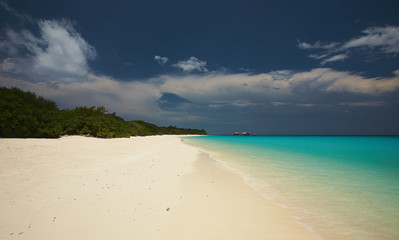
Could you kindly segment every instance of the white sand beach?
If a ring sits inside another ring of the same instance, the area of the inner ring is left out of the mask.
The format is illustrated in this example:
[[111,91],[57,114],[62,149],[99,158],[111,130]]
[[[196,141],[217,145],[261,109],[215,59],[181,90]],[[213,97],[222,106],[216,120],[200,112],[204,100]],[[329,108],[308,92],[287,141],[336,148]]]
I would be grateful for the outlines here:
[[77,136],[70,136],[57,139],[0,139],[0,239],[75,239],[231,239],[317,239],[316,235],[298,223],[281,207],[267,200],[243,182],[241,178],[221,168],[205,153],[191,146],[184,144],[179,136],[167,136],[133,137],[129,139],[100,139]]

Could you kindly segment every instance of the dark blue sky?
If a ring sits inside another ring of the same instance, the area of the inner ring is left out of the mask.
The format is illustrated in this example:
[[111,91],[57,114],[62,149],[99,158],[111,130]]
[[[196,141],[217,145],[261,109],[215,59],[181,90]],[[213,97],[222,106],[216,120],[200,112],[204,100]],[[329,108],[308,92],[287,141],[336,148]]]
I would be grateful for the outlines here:
[[233,131],[251,131],[260,134],[399,134],[399,30],[399,1],[95,1],[80,1],[2,0],[0,7],[0,86],[15,86],[32,91],[54,100],[64,109],[82,105],[102,105],[127,119],[141,119],[160,124],[204,128],[211,133],[229,133]]

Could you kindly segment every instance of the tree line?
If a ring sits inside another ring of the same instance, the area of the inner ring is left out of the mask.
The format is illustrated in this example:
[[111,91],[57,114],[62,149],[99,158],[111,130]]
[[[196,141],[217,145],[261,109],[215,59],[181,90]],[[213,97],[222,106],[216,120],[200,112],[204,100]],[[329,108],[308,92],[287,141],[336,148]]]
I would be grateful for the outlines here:
[[175,126],[161,127],[141,120],[127,121],[113,113],[108,113],[107,109],[103,106],[95,107],[77,107],[74,109],[60,110],[55,102],[36,95],[35,93],[23,91],[17,88],[10,88],[0,87],[0,137],[9,138],[58,138],[64,135],[83,135],[104,138],[115,138],[135,136],[162,135],[183,135],[188,134],[203,135],[207,134],[205,130],[178,128]]

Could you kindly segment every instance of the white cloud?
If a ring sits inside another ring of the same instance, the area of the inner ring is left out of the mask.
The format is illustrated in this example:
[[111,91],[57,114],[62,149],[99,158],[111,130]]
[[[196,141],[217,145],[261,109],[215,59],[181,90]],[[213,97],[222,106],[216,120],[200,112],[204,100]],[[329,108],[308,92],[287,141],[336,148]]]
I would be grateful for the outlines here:
[[330,108],[338,105],[336,103],[332,104],[328,104],[314,103],[298,103],[296,104],[295,105],[295,106],[305,108],[315,108],[313,107],[322,108]]
[[308,72],[295,73],[289,81],[294,85],[304,84],[308,87],[327,92],[345,92],[357,94],[365,94],[376,95],[395,91],[399,86],[399,76],[395,70],[395,76],[388,78],[368,78],[346,72],[337,71],[327,68],[317,68],[319,69],[314,69]]
[[309,103],[299,103],[294,105],[297,105],[295,106],[302,107],[312,107],[319,106],[319,104]]
[[[363,35],[354,38],[348,41],[327,43],[323,44],[317,41],[317,42],[313,44],[304,42],[298,42],[298,48],[301,49],[313,51],[317,51],[317,53],[311,54],[308,56],[317,60],[321,60],[321,65],[331,62],[338,61],[342,61],[350,56],[348,54],[352,49],[366,48],[373,49],[376,51],[380,51],[386,54],[399,54],[399,26],[387,26],[385,27],[371,27],[366,29],[362,31]],[[335,56],[330,57],[332,54]],[[345,51],[347,53],[341,53]]]
[[70,22],[64,20],[62,21],[41,21],[39,24],[42,34],[42,39],[47,43],[47,47],[37,52],[34,58],[35,68],[39,71],[54,73],[54,76],[65,75],[66,77],[73,76],[87,76],[89,67],[88,69],[87,60],[95,59],[96,53],[95,48],[88,44],[73,27]]
[[298,42],[298,48],[301,49],[312,49],[317,48],[315,47],[311,44],[304,42]]
[[[384,96],[395,91],[399,88],[399,70],[396,75],[390,78],[368,78],[346,72],[335,71],[328,68],[318,68],[310,71],[296,72],[285,70],[260,74],[212,72],[200,75],[187,75],[183,76],[167,75],[136,81],[126,82],[106,76],[101,76],[89,73],[86,81],[57,83],[55,87],[45,82],[35,82],[5,75],[0,73],[0,86],[15,87],[31,91],[57,102],[61,108],[73,108],[77,106],[105,106],[110,112],[114,112],[129,119],[143,119],[151,122],[168,124],[183,121],[210,121],[209,114],[222,114],[225,108],[239,107],[241,111],[249,111],[250,107],[256,105],[257,111],[268,111],[273,107],[280,111],[284,111],[283,106],[316,108],[337,106],[360,107],[376,107],[383,106]],[[162,108],[158,102],[165,92],[174,94],[190,102],[190,106],[182,108]],[[364,102],[355,102],[351,101],[355,95],[361,95]],[[322,95],[325,100],[321,105],[313,95]],[[337,98],[339,93],[346,93],[338,96],[351,96],[346,98]],[[367,101],[368,97],[373,99]],[[242,85],[247,82],[247,86]],[[302,100],[298,104],[298,99]]]
[[355,48],[362,47],[368,47],[370,48],[381,47],[385,53],[399,53],[399,26],[387,26],[385,27],[371,27],[366,29],[362,31],[366,36],[361,36],[353,39],[343,44],[342,48],[345,49]]
[[311,54],[308,56],[309,58],[318,59],[316,60],[322,59],[328,56],[329,56],[328,52],[327,54]]
[[275,101],[270,103],[274,106],[284,106],[289,105],[292,103],[282,102]]
[[340,105],[344,106],[357,107],[377,107],[386,105],[389,103],[382,101],[367,101],[363,102],[343,102],[338,105]]
[[7,31],[7,39],[0,44],[2,51],[7,51],[8,55],[13,57],[18,62],[19,68],[24,69],[24,73],[32,80],[39,81],[51,81],[70,82],[78,80],[85,80],[89,72],[88,60],[92,60],[97,56],[94,47],[87,43],[74,28],[72,23],[66,20],[57,21],[55,20],[43,20],[38,22],[40,30],[40,37],[36,37],[29,30],[23,30],[19,32],[9,29]]
[[[378,95],[396,91],[399,87],[399,75],[387,78],[369,78],[347,72],[337,71],[327,68],[320,68],[309,71],[301,72],[279,71],[256,75],[243,73],[239,74],[222,74],[214,72],[204,75],[179,76],[181,77],[167,75],[161,77],[163,83],[161,87],[163,91],[176,93],[178,95],[196,102],[217,101],[230,101],[240,99],[246,99],[252,102],[266,101],[271,102],[286,102],[281,100],[297,95],[302,96],[311,90],[322,93],[327,93],[331,92],[370,95]],[[242,85],[247,82],[247,86]],[[250,100],[247,96],[251,96]]]
[[252,72],[252,69],[248,68],[241,67],[240,66],[239,71],[248,72]]
[[298,42],[298,48],[301,49],[325,49],[330,50],[328,49],[333,49],[339,44],[335,42],[334,42],[326,44],[323,44],[319,42],[317,42],[313,44],[308,43],[304,42]]
[[153,58],[162,66],[169,62],[169,59],[166,57],[162,57],[157,55]]
[[[124,82],[106,76],[88,75],[88,81],[82,82],[58,83],[56,88],[49,90],[47,85],[43,83],[35,83],[22,80],[8,80],[3,75],[0,85],[21,87],[25,89],[37,90],[38,94],[53,98],[53,97],[62,98],[62,102],[68,105],[82,105],[99,104],[116,108],[123,113],[136,113],[149,111],[153,112],[160,109],[154,107],[155,102],[166,92],[175,94],[192,102],[205,105],[232,106],[244,107],[259,104],[279,106],[289,104],[296,97],[311,98],[310,90],[322,94],[327,94],[331,92],[339,93],[361,94],[365,96],[370,95],[374,97],[396,91],[399,87],[399,71],[395,71],[396,75],[389,78],[369,78],[347,72],[337,71],[327,68],[320,68],[302,72],[279,71],[262,74],[249,74],[245,73],[235,74],[230,74],[213,72],[202,75],[191,75],[185,76],[165,75],[140,81]],[[135,111],[136,107],[141,111]],[[242,85],[247,82],[247,86]]]
[[6,31],[5,38],[6,40],[0,42],[0,50],[7,53],[9,56],[18,57],[21,51],[22,52],[26,51],[30,53],[34,53],[40,50],[40,46],[43,46],[45,43],[41,41],[32,35],[29,31],[25,30],[23,30],[19,33],[18,33],[11,29],[7,29]]
[[176,64],[173,64],[173,66],[181,69],[185,72],[191,72],[196,70],[197,71],[202,72],[206,72],[208,71],[205,67],[207,63],[206,62],[206,61],[199,60],[198,58],[192,56],[188,59],[184,61],[180,61]]
[[139,81],[133,82],[122,82],[106,76],[101,76],[89,74],[88,81],[82,82],[58,83],[57,88],[49,87],[45,82],[30,82],[19,79],[7,77],[0,77],[0,85],[8,87],[17,87],[26,90],[33,91],[41,96],[55,100],[63,108],[73,108],[77,106],[98,106],[103,105],[111,112],[116,112],[122,115],[136,115],[142,117],[151,118],[157,115],[162,115],[162,112],[156,104],[156,100],[162,95],[158,85],[149,82],[147,83]]
[[17,18],[18,20],[22,22],[27,21],[32,22],[32,18],[28,15],[26,14],[22,14],[17,11],[11,7],[5,2],[4,1],[0,1],[0,6],[7,11]]
[[248,100],[233,100],[231,101],[214,101],[209,104],[209,107],[216,108],[220,108],[229,106],[240,107],[245,107],[259,105],[256,103],[254,103]]
[[338,61],[342,61],[350,56],[346,55],[348,54],[338,54],[323,60],[320,64],[321,65],[325,65],[326,63]]
[[2,63],[0,65],[0,71],[6,72],[10,72],[14,70],[15,64],[16,63],[12,62],[12,59],[11,58],[8,58],[4,59]]

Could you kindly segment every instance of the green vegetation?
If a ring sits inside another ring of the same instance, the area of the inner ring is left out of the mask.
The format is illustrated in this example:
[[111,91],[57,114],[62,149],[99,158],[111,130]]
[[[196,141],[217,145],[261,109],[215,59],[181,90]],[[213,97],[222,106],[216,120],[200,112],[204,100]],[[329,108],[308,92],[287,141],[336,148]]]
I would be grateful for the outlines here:
[[137,136],[176,134],[182,135],[187,134],[206,135],[206,131],[204,130],[178,128],[174,126],[162,127],[139,120],[128,122],[112,113],[108,113],[105,107],[78,107],[72,110],[59,110],[57,105],[54,101],[47,100],[31,92],[25,92],[17,88],[10,89],[2,87],[0,90],[0,137],[35,138],[57,138],[63,135],[84,135],[105,138],[111,138]]
[[189,134],[198,135],[205,135],[207,134],[205,130],[192,129],[178,128],[174,126],[162,127],[160,127],[154,124],[142,121],[143,120],[134,120],[136,121],[131,121],[129,122],[130,126],[134,127],[136,131],[137,131],[135,135],[145,136],[152,135],[185,135]]

